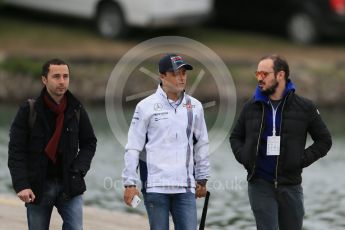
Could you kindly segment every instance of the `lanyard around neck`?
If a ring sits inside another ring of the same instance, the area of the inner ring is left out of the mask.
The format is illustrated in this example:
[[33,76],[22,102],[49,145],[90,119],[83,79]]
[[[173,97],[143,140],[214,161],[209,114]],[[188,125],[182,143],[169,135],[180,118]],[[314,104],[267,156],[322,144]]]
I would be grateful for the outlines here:
[[271,100],[269,100],[269,102],[272,108],[273,124],[272,136],[276,136],[276,117],[277,111],[281,102],[281,101],[279,102],[276,108],[274,108],[273,103],[272,105]]

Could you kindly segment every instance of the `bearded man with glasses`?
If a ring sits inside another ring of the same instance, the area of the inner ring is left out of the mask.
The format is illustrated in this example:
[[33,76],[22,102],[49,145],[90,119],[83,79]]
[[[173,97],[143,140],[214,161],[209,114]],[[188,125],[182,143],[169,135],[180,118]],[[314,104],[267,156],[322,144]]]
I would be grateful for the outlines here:
[[[230,136],[231,147],[237,161],[242,164],[247,171],[249,201],[256,221],[257,229],[262,230],[285,230],[289,229],[302,230],[304,212],[301,170],[327,154],[332,144],[331,136],[316,107],[311,101],[295,94],[295,87],[289,76],[290,72],[288,63],[278,55],[269,55],[260,59],[255,75],[258,83],[254,96],[244,106]],[[306,148],[306,140],[308,132],[314,142]]]

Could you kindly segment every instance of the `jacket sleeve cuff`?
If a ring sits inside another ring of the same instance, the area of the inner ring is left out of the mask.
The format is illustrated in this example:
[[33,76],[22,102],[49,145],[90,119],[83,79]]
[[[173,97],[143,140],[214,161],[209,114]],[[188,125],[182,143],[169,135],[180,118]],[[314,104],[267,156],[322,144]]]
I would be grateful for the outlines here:
[[205,186],[206,185],[208,180],[206,179],[199,179],[201,180],[197,180],[197,184],[202,185],[200,186]]
[[26,189],[30,189],[30,187],[28,183],[26,182],[22,182],[20,183],[16,183],[18,184],[14,185],[14,189],[16,193],[18,193],[23,190]]

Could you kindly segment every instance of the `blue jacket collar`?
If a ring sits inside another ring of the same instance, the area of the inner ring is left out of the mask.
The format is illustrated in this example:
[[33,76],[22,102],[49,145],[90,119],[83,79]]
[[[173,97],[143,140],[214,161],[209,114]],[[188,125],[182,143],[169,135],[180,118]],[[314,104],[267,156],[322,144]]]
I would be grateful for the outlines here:
[[[270,102],[269,101],[269,97],[263,94],[258,86],[257,85],[254,95],[254,101],[256,102],[260,101],[266,103]],[[292,91],[293,93],[295,90],[295,86],[293,82],[289,79],[288,79],[285,90],[284,89],[283,97],[285,97],[288,93]]]

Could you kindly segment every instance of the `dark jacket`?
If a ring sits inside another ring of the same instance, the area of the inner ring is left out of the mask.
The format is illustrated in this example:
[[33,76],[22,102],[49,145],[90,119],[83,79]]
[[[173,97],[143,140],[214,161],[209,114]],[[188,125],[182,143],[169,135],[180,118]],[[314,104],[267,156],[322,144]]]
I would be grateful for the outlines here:
[[[24,189],[31,188],[36,196],[35,202],[39,202],[45,181],[47,180],[48,163],[49,159],[44,152],[46,146],[55,130],[48,122],[44,111],[45,107],[43,100],[43,96],[46,90],[44,88],[41,94],[35,101],[34,108],[36,115],[35,121],[31,130],[28,122],[30,109],[28,101],[21,106],[10,128],[10,136],[8,165],[11,174],[13,186],[17,193]],[[89,168],[96,149],[96,138],[91,124],[86,111],[78,100],[68,91],[66,92],[67,100],[67,107],[65,111],[64,125],[59,144],[59,150],[62,154],[62,181],[64,189],[63,196],[67,199],[83,193],[86,189],[84,178]]]
[[[282,110],[282,118],[280,132],[281,139],[280,146],[280,154],[277,159],[276,176],[276,184],[293,185],[300,184],[302,180],[301,174],[303,168],[308,166],[320,158],[326,155],[332,144],[331,136],[318,111],[314,104],[309,100],[297,95],[292,91],[284,98]],[[267,108],[262,101],[258,101],[252,97],[244,106],[230,136],[230,144],[236,159],[240,163],[245,167],[248,173],[247,180],[250,181],[255,173],[258,153],[258,149],[260,145],[261,136],[265,126],[264,119]],[[308,132],[314,141],[312,145],[305,149],[307,134]]]

